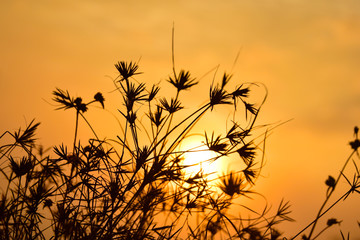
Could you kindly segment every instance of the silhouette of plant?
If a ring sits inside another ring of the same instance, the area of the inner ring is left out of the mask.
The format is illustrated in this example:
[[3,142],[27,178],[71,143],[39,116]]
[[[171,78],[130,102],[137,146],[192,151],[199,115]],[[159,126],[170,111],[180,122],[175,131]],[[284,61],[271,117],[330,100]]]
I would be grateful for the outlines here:
[[[105,98],[99,91],[87,102],[80,97],[74,97],[67,91],[57,88],[53,92],[53,99],[58,105],[57,110],[75,110],[75,129],[72,146],[59,145],[52,148],[53,153],[49,153],[36,141],[35,134],[39,126],[33,119],[24,130],[20,129],[13,133],[6,131],[0,137],[5,142],[0,145],[0,175],[1,180],[0,215],[0,239],[189,239],[281,239],[282,234],[277,226],[284,221],[292,221],[289,203],[282,200],[275,212],[266,205],[259,211],[243,204],[242,200],[261,195],[253,189],[263,166],[263,159],[257,156],[263,151],[268,130],[256,126],[256,120],[266,99],[266,93],[258,104],[249,100],[253,88],[260,84],[240,84],[231,92],[228,88],[232,75],[224,73],[218,83],[212,82],[209,89],[209,99],[202,105],[186,115],[181,112],[189,107],[183,105],[181,97],[184,90],[190,90],[199,83],[188,71],[182,70],[176,73],[173,56],[173,74],[166,80],[176,91],[175,96],[159,96],[161,86],[152,84],[150,91],[146,84],[134,78],[141,74],[137,63],[120,61],[114,65],[120,74],[113,80],[115,88],[123,99],[119,108],[121,132],[113,139],[101,139],[86,117],[90,105],[99,104],[105,109]],[[354,140],[349,143],[352,151],[337,177],[329,176],[325,181],[326,197],[313,221],[291,239],[295,239],[310,227],[308,235],[302,235],[302,239],[316,239],[329,228],[343,221],[330,217],[323,228],[315,234],[319,220],[336,205],[354,193],[360,193],[360,175],[357,163],[353,161],[354,173],[351,177],[345,174],[345,170],[354,156],[359,156],[360,141],[358,137],[359,128],[354,127]],[[187,149],[182,148],[182,144],[202,118],[215,109],[232,105],[230,129],[221,134],[204,131],[203,140],[198,146]],[[202,162],[213,163],[222,159],[237,159],[242,168],[226,172],[219,176],[201,169],[189,174],[188,169],[199,163],[185,164],[186,153],[208,151],[216,154]],[[328,204],[342,177],[350,187],[330,205]],[[81,118],[90,129],[94,135],[86,141],[77,137]],[[235,112],[245,110],[244,122],[237,120]],[[350,239],[350,235],[340,231],[341,239]],[[205,146],[207,150],[195,150]]]
[[[354,129],[354,135],[355,139],[349,143],[352,151],[346,160],[339,174],[336,179],[332,176],[328,176],[325,182],[326,186],[327,186],[326,197],[317,214],[314,220],[304,228],[300,231],[293,237],[290,239],[295,239],[299,236],[310,227],[310,230],[308,234],[303,234],[302,239],[306,240],[310,240],[317,239],[323,232],[329,228],[334,225],[340,225],[341,221],[334,218],[329,218],[327,221],[326,226],[315,235],[315,230],[318,223],[320,219],[336,205],[345,200],[350,196],[350,194],[356,193],[360,194],[360,174],[357,162],[353,160],[354,156],[360,157],[358,150],[360,146],[360,141],[358,135],[359,128],[356,126]],[[336,200],[332,204],[328,204],[335,191],[341,178],[344,178],[349,186],[349,188]],[[352,181],[349,180],[350,177],[345,175],[345,170],[348,166],[351,159],[353,163],[354,171]],[[341,238],[345,239],[344,233],[340,230]],[[350,239],[350,234],[349,232],[346,239]]]
[[[248,197],[256,192],[252,189],[264,163],[256,160],[257,152],[261,152],[261,143],[255,143],[262,136],[266,140],[266,130],[255,137],[251,137],[257,117],[266,97],[258,104],[249,102],[248,98],[255,84],[242,84],[231,91],[226,88],[232,76],[225,73],[218,84],[211,84],[208,101],[188,115],[180,115],[184,107],[181,101],[181,93],[185,90],[189,90],[198,83],[189,71],[182,70],[177,74],[173,66],[173,75],[168,78],[169,85],[175,88],[176,93],[174,97],[159,96],[160,86],[152,85],[149,91],[146,85],[134,78],[140,74],[137,63],[120,61],[114,65],[120,74],[114,81],[115,88],[121,96],[123,101],[119,108],[122,133],[115,139],[102,140],[97,134],[86,117],[90,104],[98,103],[105,109],[105,99],[100,92],[96,93],[91,101],[86,102],[80,97],[74,97],[67,91],[57,88],[53,93],[53,99],[59,106],[55,109],[74,110],[76,118],[73,145],[69,148],[63,144],[53,147],[53,152],[46,155],[43,148],[36,143],[35,133],[40,124],[33,121],[24,130],[20,129],[14,133],[8,131],[1,135],[0,139],[10,136],[14,141],[0,146],[1,174],[4,181],[0,203],[0,239],[94,239],[206,239],[210,238],[269,239],[279,239],[281,235],[275,226],[284,221],[290,221],[288,203],[281,202],[278,211],[271,216],[267,205],[259,212],[236,202],[239,198]],[[195,150],[181,148],[181,144],[200,120],[215,108],[225,105],[234,105],[233,112],[241,108],[239,104],[245,109],[246,123],[237,122],[234,115],[231,128],[225,134],[215,137],[213,132],[210,137],[205,130],[204,141],[198,145],[207,146],[207,151],[213,151],[217,156],[204,161],[214,162],[222,158],[240,159],[245,168],[236,171],[230,171],[210,180],[209,174],[201,170],[190,175],[186,170],[193,165],[184,164],[184,154]],[[78,127],[81,118],[93,133],[93,137],[85,141],[78,138]],[[253,213],[255,217],[247,218],[241,217],[244,211]]]

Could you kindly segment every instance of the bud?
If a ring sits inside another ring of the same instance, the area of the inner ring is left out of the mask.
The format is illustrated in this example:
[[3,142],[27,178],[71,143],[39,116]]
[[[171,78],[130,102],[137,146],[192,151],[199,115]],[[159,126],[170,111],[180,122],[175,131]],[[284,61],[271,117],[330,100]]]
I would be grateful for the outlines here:
[[325,184],[331,188],[335,188],[336,183],[335,179],[331,176],[329,176],[327,180],[326,179]]
[[331,219],[328,219],[327,223],[327,227],[328,225],[329,227],[335,224],[340,224],[341,222],[342,221],[337,221],[337,219],[333,218],[329,218]]

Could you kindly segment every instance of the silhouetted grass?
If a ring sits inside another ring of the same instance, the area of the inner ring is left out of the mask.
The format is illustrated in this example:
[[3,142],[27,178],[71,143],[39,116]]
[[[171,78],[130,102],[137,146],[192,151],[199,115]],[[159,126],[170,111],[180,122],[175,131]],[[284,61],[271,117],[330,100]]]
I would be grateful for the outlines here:
[[[85,117],[90,104],[98,104],[105,109],[105,99],[101,93],[96,93],[91,101],[86,102],[80,97],[75,98],[67,91],[58,88],[53,92],[54,100],[58,105],[58,109],[73,110],[76,116],[73,146],[53,146],[53,154],[45,155],[42,148],[36,144],[35,133],[39,125],[33,121],[24,129],[14,133],[6,132],[0,137],[10,136],[14,142],[1,145],[1,172],[6,183],[2,193],[0,205],[0,229],[1,239],[45,239],[50,236],[54,239],[172,239],[177,238],[206,239],[218,236],[222,238],[261,239],[267,238],[276,239],[281,235],[274,227],[283,220],[292,220],[287,216],[289,204],[282,202],[274,215],[267,216],[267,209],[250,219],[242,219],[240,214],[230,214],[229,210],[237,197],[251,197],[253,187],[262,167],[262,161],[257,162],[256,152],[261,151],[260,145],[255,143],[256,138],[251,136],[263,101],[257,106],[247,100],[253,84],[241,84],[232,91],[226,89],[231,76],[224,73],[219,84],[211,83],[208,101],[187,116],[180,115],[184,107],[180,99],[182,92],[191,89],[197,82],[190,72],[182,70],[177,74],[174,67],[172,76],[167,81],[176,89],[176,95],[170,98],[158,96],[160,86],[152,85],[149,90],[145,84],[134,79],[135,75],[139,74],[137,64],[133,62],[120,62],[114,64],[120,75],[113,81],[123,101],[118,110],[120,114],[123,132],[116,139],[108,140],[101,140]],[[224,135],[215,136],[205,132],[203,144],[207,146],[209,151],[217,153],[215,158],[207,160],[213,162],[224,157],[238,158],[245,167],[236,171],[231,171],[217,178],[218,185],[210,184],[206,174],[201,169],[198,173],[187,174],[185,170],[191,166],[183,164],[183,155],[190,150],[180,148],[182,142],[191,132],[193,128],[206,113],[225,105],[233,105],[234,112],[242,106],[246,113],[247,123],[236,122],[235,115],[230,128]],[[85,142],[78,138],[78,126],[81,118],[93,132],[94,137]],[[174,115],[181,116],[180,120],[175,120]],[[149,138],[144,139],[144,131]],[[141,128],[142,136],[138,135]]]
[[[153,85],[149,87],[134,78],[139,72],[137,63],[120,61],[114,65],[120,74],[113,82],[122,99],[119,110],[122,133],[117,134],[117,139],[101,140],[86,118],[89,105],[97,104],[105,109],[105,99],[101,93],[96,93],[92,100],[86,102],[80,97],[75,98],[67,91],[57,88],[53,93],[53,99],[58,105],[58,109],[73,110],[75,115],[75,129],[72,146],[59,145],[53,147],[53,153],[45,154],[43,148],[36,143],[35,134],[39,124],[33,121],[23,130],[2,133],[0,139],[10,136],[10,140],[0,146],[0,169],[2,176],[0,207],[0,239],[96,239],[275,239],[281,239],[282,234],[277,227],[282,221],[294,221],[289,216],[289,202],[282,201],[273,214],[266,204],[261,211],[239,204],[238,198],[250,198],[258,193],[253,188],[263,166],[262,158],[258,156],[266,139],[267,130],[259,128],[262,132],[254,136],[257,118],[266,97],[258,104],[249,101],[252,84],[240,84],[231,91],[227,89],[231,76],[224,73],[219,82],[210,84],[208,101],[188,115],[181,115],[184,108],[181,101],[182,92],[190,89],[198,83],[190,72],[181,70],[178,74],[173,67],[173,74],[167,81],[177,91],[174,97],[159,96],[160,85]],[[190,166],[183,163],[184,154],[194,150],[181,148],[181,144],[201,118],[213,109],[233,105],[233,111],[245,110],[246,122],[238,122],[234,113],[229,130],[220,135],[204,131],[203,144],[217,156],[206,161],[216,162],[221,158],[239,159],[244,168],[232,170],[210,181],[207,173],[201,171],[188,175],[186,171]],[[313,237],[317,221],[334,205],[354,192],[359,193],[359,172],[355,162],[356,172],[352,179],[344,175],[344,169],[359,147],[358,130],[355,127],[355,140],[350,143],[353,151],[337,178],[330,177],[325,181],[328,188],[326,198],[311,226],[310,233],[302,239],[315,239],[322,231]],[[340,199],[326,209],[327,204],[342,176],[351,186]],[[78,126],[82,118],[93,133],[93,137],[85,141],[78,138]],[[340,223],[335,219],[329,219],[328,226]]]

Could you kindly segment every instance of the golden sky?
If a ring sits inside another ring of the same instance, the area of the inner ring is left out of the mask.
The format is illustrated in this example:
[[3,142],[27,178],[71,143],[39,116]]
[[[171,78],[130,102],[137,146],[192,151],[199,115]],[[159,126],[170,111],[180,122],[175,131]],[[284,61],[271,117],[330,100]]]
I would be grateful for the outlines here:
[[[259,180],[259,189],[276,206],[282,197],[292,202],[293,216],[298,222],[285,225],[290,234],[304,226],[316,212],[325,194],[325,180],[328,175],[337,175],[350,149],[347,143],[351,140],[353,127],[360,124],[360,2],[356,0],[334,0],[302,1],[298,0],[254,1],[237,0],[221,1],[135,1],[96,1],[92,0],[64,1],[0,1],[0,97],[1,107],[0,132],[14,130],[35,118],[42,123],[39,134],[40,140],[46,147],[72,138],[64,135],[63,126],[72,131],[74,119],[71,113],[60,111],[55,112],[51,102],[51,92],[57,87],[68,90],[75,95],[90,99],[98,91],[102,91],[107,99],[116,99],[109,93],[113,88],[111,77],[116,77],[114,63],[120,60],[140,60],[140,70],[145,74],[138,79],[153,82],[164,81],[171,72],[171,34],[173,23],[175,27],[175,60],[177,69],[183,68],[192,72],[193,76],[199,77],[220,64],[219,71],[233,72],[235,83],[248,82],[262,82],[268,87],[269,95],[260,117],[261,123],[271,123],[293,119],[292,121],[276,129],[268,140],[266,152],[267,164],[263,172],[264,178]],[[360,198],[354,196],[346,206],[328,215],[345,219],[341,226],[345,232],[356,227],[360,210],[344,211],[352,204],[358,204]],[[207,89],[205,93],[187,94],[188,99],[194,98],[201,103],[207,95]],[[203,77],[199,91],[210,84],[212,76]],[[355,228],[351,236],[360,236],[360,230]],[[331,233],[338,236],[337,228]],[[239,57],[234,66],[235,58],[239,52]],[[106,129],[107,133],[112,133],[113,129]]]

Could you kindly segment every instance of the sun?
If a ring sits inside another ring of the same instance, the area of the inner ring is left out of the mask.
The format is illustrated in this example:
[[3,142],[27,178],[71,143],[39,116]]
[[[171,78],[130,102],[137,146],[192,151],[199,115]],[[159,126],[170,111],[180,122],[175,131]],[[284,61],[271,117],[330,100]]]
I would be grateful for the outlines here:
[[186,151],[182,156],[184,160],[183,161],[185,175],[189,177],[195,175],[200,172],[205,176],[206,176],[207,180],[212,180],[216,178],[222,167],[219,159],[218,158],[218,154],[208,149],[206,145],[200,141],[195,141],[193,140],[188,142],[182,146],[182,151]]

